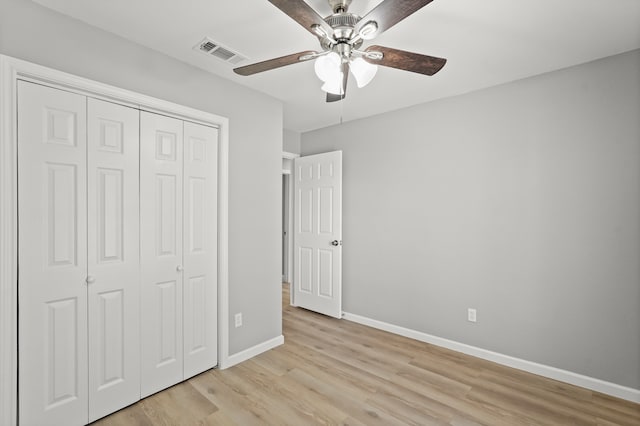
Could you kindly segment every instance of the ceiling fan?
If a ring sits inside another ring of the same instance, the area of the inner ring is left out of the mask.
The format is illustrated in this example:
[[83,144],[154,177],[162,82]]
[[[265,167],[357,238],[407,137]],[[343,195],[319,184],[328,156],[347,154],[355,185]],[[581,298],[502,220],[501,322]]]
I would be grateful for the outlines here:
[[237,74],[246,76],[297,63],[315,59],[315,72],[323,82],[322,90],[327,92],[327,102],[335,102],[345,98],[349,71],[355,77],[358,87],[363,87],[373,79],[379,65],[405,70],[426,75],[433,75],[445,65],[446,59],[375,45],[360,50],[366,40],[370,40],[428,4],[434,0],[384,0],[363,17],[347,12],[352,0],[327,0],[334,13],[324,19],[303,0],[267,0],[319,38],[322,51],[305,51],[233,69]]

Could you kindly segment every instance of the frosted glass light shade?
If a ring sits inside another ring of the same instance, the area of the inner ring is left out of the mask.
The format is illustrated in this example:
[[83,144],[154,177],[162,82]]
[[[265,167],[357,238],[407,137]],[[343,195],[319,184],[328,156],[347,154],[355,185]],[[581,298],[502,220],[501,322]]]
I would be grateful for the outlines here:
[[343,94],[342,93],[343,74],[340,70],[340,72],[332,78],[326,81],[321,88],[323,91],[334,94],[339,95]]
[[318,77],[321,81],[326,82],[329,80],[333,80],[336,78],[337,74],[341,72],[341,59],[339,55],[334,52],[329,53],[329,54],[318,57],[315,62],[314,66],[315,72]]
[[341,68],[341,58],[337,53],[333,52],[326,55],[321,56],[316,59],[314,67],[316,74],[323,82],[322,90],[329,93],[340,95],[342,90],[343,74]]
[[[331,94],[341,95],[343,90],[343,83],[342,60],[339,54],[332,52],[316,58],[314,66],[315,72],[318,77],[323,83],[322,90]],[[376,74],[378,67],[365,61],[363,58],[359,57],[354,59],[350,60],[350,70],[356,81],[357,86],[361,88],[370,83]]]
[[352,60],[350,64],[350,68],[351,72],[355,78],[357,86],[360,88],[364,87],[372,81],[377,72],[378,67],[365,61],[365,60],[361,58],[357,58]]

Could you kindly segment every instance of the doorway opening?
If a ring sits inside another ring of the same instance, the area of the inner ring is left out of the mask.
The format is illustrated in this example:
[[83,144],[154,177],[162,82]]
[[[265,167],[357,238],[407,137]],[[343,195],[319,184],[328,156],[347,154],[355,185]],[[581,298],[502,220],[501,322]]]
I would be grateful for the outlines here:
[[[290,284],[293,280],[293,203],[294,199],[293,194],[293,181],[294,159],[300,157],[297,153],[283,152],[282,159],[282,228],[281,232],[282,240],[282,282]],[[293,297],[291,301],[293,304]]]
[[291,279],[291,273],[290,269],[291,263],[290,258],[291,249],[290,245],[291,225],[291,198],[289,193],[291,173],[289,170],[286,174],[284,169],[283,171],[282,180],[282,279],[283,283],[290,283]]

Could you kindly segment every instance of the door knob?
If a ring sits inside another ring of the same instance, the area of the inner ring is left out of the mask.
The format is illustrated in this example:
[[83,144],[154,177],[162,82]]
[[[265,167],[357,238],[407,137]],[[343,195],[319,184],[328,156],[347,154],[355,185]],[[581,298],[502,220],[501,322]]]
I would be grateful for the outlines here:
[[334,240],[330,243],[334,246],[337,246],[341,243],[337,240]]
[[95,278],[94,276],[88,275],[86,279],[86,283],[89,284],[90,284],[94,283],[96,279]]
[[182,272],[184,268],[183,267],[182,265],[178,265],[176,268],[177,273],[178,272]]

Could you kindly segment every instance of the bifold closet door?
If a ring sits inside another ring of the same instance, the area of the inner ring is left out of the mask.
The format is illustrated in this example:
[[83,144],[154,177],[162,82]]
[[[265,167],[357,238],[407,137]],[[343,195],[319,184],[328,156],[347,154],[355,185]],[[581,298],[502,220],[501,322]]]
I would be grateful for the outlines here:
[[18,92],[19,202],[19,389],[20,423],[24,425],[66,425],[87,424],[140,399],[139,314],[139,203],[138,199],[139,151],[139,111],[130,108],[27,82],[20,82]]
[[21,425],[65,425],[84,424],[88,422],[87,337],[87,266],[86,97],[22,81],[18,83],[18,156],[19,312],[19,416]]
[[139,231],[139,110],[111,103],[89,98],[88,105],[88,287],[89,336],[89,421],[93,421],[128,405],[140,399],[139,287],[140,275]]
[[217,167],[218,129],[186,122],[184,126],[184,278],[184,380],[217,365]]
[[147,396],[215,366],[217,362],[217,163],[218,129],[141,111],[141,225],[142,281],[141,318],[142,368],[142,397]]
[[183,121],[142,111],[140,119],[141,149],[141,262],[142,267],[141,282],[141,396],[145,397],[167,387],[183,380],[183,248],[182,222],[183,184],[182,168],[183,156]]

